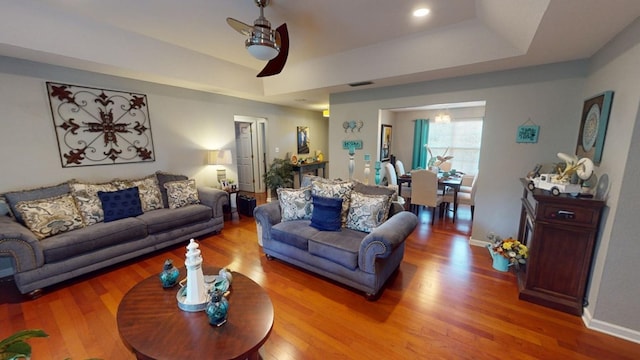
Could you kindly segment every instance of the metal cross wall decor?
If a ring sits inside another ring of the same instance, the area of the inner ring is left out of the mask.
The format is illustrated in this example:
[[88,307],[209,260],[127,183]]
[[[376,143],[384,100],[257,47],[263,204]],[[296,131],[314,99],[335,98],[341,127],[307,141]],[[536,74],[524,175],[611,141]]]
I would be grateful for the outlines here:
[[62,164],[63,168],[72,167],[155,161],[149,114],[146,95],[48,82],[47,89]]

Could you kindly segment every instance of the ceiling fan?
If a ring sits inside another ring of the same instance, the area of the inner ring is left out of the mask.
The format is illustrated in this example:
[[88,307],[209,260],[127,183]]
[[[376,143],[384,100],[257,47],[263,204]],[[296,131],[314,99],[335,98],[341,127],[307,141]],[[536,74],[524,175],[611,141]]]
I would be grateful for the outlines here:
[[232,18],[227,18],[227,23],[235,30],[244,35],[249,37],[245,42],[245,46],[251,55],[260,60],[269,60],[264,68],[256,77],[264,77],[279,74],[282,70],[287,60],[289,48],[289,37],[286,23],[284,23],[274,30],[271,29],[271,24],[264,16],[264,8],[270,4],[270,0],[254,0],[256,4],[260,9],[260,16],[254,21],[254,25],[252,26]]

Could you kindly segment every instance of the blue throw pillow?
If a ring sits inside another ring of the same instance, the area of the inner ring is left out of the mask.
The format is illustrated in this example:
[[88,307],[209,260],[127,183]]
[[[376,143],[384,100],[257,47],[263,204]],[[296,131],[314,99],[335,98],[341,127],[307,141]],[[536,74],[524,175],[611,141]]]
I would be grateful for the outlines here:
[[327,231],[340,231],[342,223],[341,220],[342,202],[342,198],[335,198],[323,197],[315,195],[312,195],[313,207],[311,222],[311,226],[317,229]]
[[129,217],[139,216],[143,213],[140,199],[138,186],[111,192],[98,191],[97,194],[100,199],[104,213],[104,222],[108,222]]

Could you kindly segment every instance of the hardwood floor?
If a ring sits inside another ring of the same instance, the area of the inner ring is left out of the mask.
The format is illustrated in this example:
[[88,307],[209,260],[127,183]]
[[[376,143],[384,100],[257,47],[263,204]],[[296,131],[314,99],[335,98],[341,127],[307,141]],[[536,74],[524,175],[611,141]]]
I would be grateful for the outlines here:
[[[378,301],[370,302],[360,293],[278,261],[267,261],[257,244],[254,218],[235,214],[220,234],[201,239],[200,246],[205,263],[217,266],[224,266],[248,276],[266,289],[274,304],[275,322],[269,339],[260,351],[263,359],[501,359],[640,359],[640,345],[587,329],[580,318],[519,300],[514,272],[501,273],[492,269],[490,257],[486,249],[467,245],[471,223],[468,207],[461,207],[455,225],[448,219],[430,226],[430,211],[421,212],[420,224],[408,240],[403,264]],[[50,335],[47,339],[30,339],[35,359],[83,359],[94,357],[105,359],[133,359],[131,352],[123,345],[116,327],[116,311],[121,298],[136,283],[159,272],[166,258],[171,258],[177,266],[184,263],[185,249],[182,245],[45,290],[43,296],[32,301],[19,297],[12,282],[6,279],[0,283],[0,339],[24,328],[42,328]],[[230,308],[230,316],[236,311],[252,310]],[[176,346],[188,346],[177,342]]]

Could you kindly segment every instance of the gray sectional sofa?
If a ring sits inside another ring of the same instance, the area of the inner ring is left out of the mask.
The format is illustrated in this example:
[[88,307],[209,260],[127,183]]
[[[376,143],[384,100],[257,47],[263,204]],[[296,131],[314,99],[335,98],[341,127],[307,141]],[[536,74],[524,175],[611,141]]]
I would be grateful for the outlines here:
[[[388,219],[367,232],[355,230],[345,226],[337,231],[324,231],[311,226],[313,220],[300,214],[300,219],[282,221],[284,213],[280,200],[257,206],[254,211],[254,215],[258,231],[258,240],[268,259],[278,259],[364,292],[368,300],[375,300],[379,297],[386,282],[399,267],[403,259],[406,239],[417,226],[418,220],[415,214],[407,211],[396,202],[392,202],[388,211]],[[354,183],[351,192],[371,195],[394,194],[385,188]]]
[[[202,187],[195,188],[195,182],[191,182],[193,189],[188,197],[176,200],[167,191],[165,184],[183,185],[188,177],[159,172],[143,180],[133,181],[118,181],[115,185],[123,188],[123,184],[136,185],[145,210],[140,214],[107,222],[103,220],[89,221],[87,217],[82,218],[82,223],[60,230],[54,222],[49,222],[49,228],[56,228],[57,233],[44,235],[30,230],[33,226],[28,219],[21,218],[19,209],[39,201],[47,206],[47,199],[68,199],[69,194],[79,203],[88,192],[73,193],[81,188],[72,182],[34,190],[4,193],[4,203],[11,211],[6,216],[0,216],[0,256],[8,256],[12,261],[15,283],[21,293],[35,295],[45,287],[179,243],[187,244],[189,239],[221,231],[224,225],[223,205],[229,205],[227,192],[218,189]],[[160,194],[154,189],[154,199],[145,201],[143,191],[149,184],[159,190]],[[98,216],[96,212],[87,216]]]

